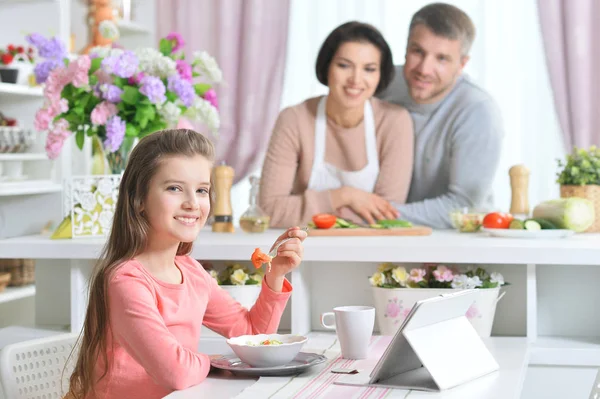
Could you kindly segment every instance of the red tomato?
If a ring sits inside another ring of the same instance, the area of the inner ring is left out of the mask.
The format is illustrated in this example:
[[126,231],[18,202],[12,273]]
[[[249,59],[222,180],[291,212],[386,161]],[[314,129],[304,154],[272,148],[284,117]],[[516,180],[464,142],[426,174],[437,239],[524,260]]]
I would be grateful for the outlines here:
[[487,228],[508,229],[513,215],[508,215],[504,213],[498,212],[494,212],[486,215],[483,220],[483,228]]
[[318,215],[314,215],[312,219],[316,227],[322,229],[326,229],[330,228],[335,225],[337,219],[336,216],[329,214],[316,214]]

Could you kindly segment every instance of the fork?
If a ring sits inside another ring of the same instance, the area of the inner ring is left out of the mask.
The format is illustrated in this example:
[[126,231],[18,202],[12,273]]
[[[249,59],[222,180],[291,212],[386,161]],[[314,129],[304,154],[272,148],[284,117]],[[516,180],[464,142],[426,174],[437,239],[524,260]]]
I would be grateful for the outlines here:
[[[277,256],[278,250],[280,246],[294,238],[295,237],[292,237],[281,240],[268,254],[269,257],[273,258]],[[309,231],[308,226],[301,228],[300,230],[307,232]]]

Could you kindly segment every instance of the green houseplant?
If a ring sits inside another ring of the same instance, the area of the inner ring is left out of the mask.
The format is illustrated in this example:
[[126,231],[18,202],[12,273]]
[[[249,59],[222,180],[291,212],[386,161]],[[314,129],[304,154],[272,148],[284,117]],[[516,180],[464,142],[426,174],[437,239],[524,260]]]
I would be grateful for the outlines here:
[[585,232],[596,232],[600,231],[600,196],[600,149],[595,146],[591,146],[588,150],[575,147],[571,153],[567,155],[565,160],[557,160],[559,169],[557,176],[557,181],[560,185],[560,194],[562,198],[577,197],[588,199],[593,203],[596,216],[594,223]]

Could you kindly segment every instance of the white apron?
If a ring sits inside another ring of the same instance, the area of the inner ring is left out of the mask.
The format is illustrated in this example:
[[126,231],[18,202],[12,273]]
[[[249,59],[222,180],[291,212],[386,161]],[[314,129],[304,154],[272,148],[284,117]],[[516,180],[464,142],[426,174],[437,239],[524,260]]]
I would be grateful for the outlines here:
[[316,191],[323,191],[337,189],[343,186],[350,186],[368,192],[372,193],[374,189],[379,173],[379,163],[376,145],[376,140],[374,120],[372,108],[370,101],[366,101],[364,107],[364,115],[365,143],[367,155],[367,164],[363,169],[356,171],[345,171],[325,162],[326,132],[327,125],[326,106],[327,96],[323,96],[319,103],[316,116],[315,131],[315,149],[313,165],[308,185],[308,189]]

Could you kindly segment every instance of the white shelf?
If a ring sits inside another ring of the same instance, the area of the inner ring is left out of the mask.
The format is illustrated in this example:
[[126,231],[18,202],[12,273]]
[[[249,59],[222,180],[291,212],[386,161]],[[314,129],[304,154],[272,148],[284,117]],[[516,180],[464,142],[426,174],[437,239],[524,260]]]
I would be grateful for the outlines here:
[[0,303],[4,303],[9,302],[20,299],[35,296],[36,288],[34,284],[30,284],[22,287],[8,287],[0,293]]
[[119,20],[117,23],[118,28],[121,35],[128,34],[145,34],[150,33],[150,30],[142,25],[132,21]]
[[0,161],[32,161],[45,160],[49,160],[48,156],[44,153],[0,153]]
[[28,180],[30,181],[16,182],[0,182],[0,196],[13,196],[18,195],[41,194],[59,192],[61,192],[63,188],[61,184],[55,183],[48,180]]
[[587,366],[600,367],[600,337],[572,337],[550,336],[541,336],[532,344],[530,354],[530,365],[575,366]]
[[13,84],[7,83],[0,83],[0,94],[4,94],[24,96],[30,96],[39,97],[43,96],[43,90],[41,86],[36,87],[32,87],[24,85]]

